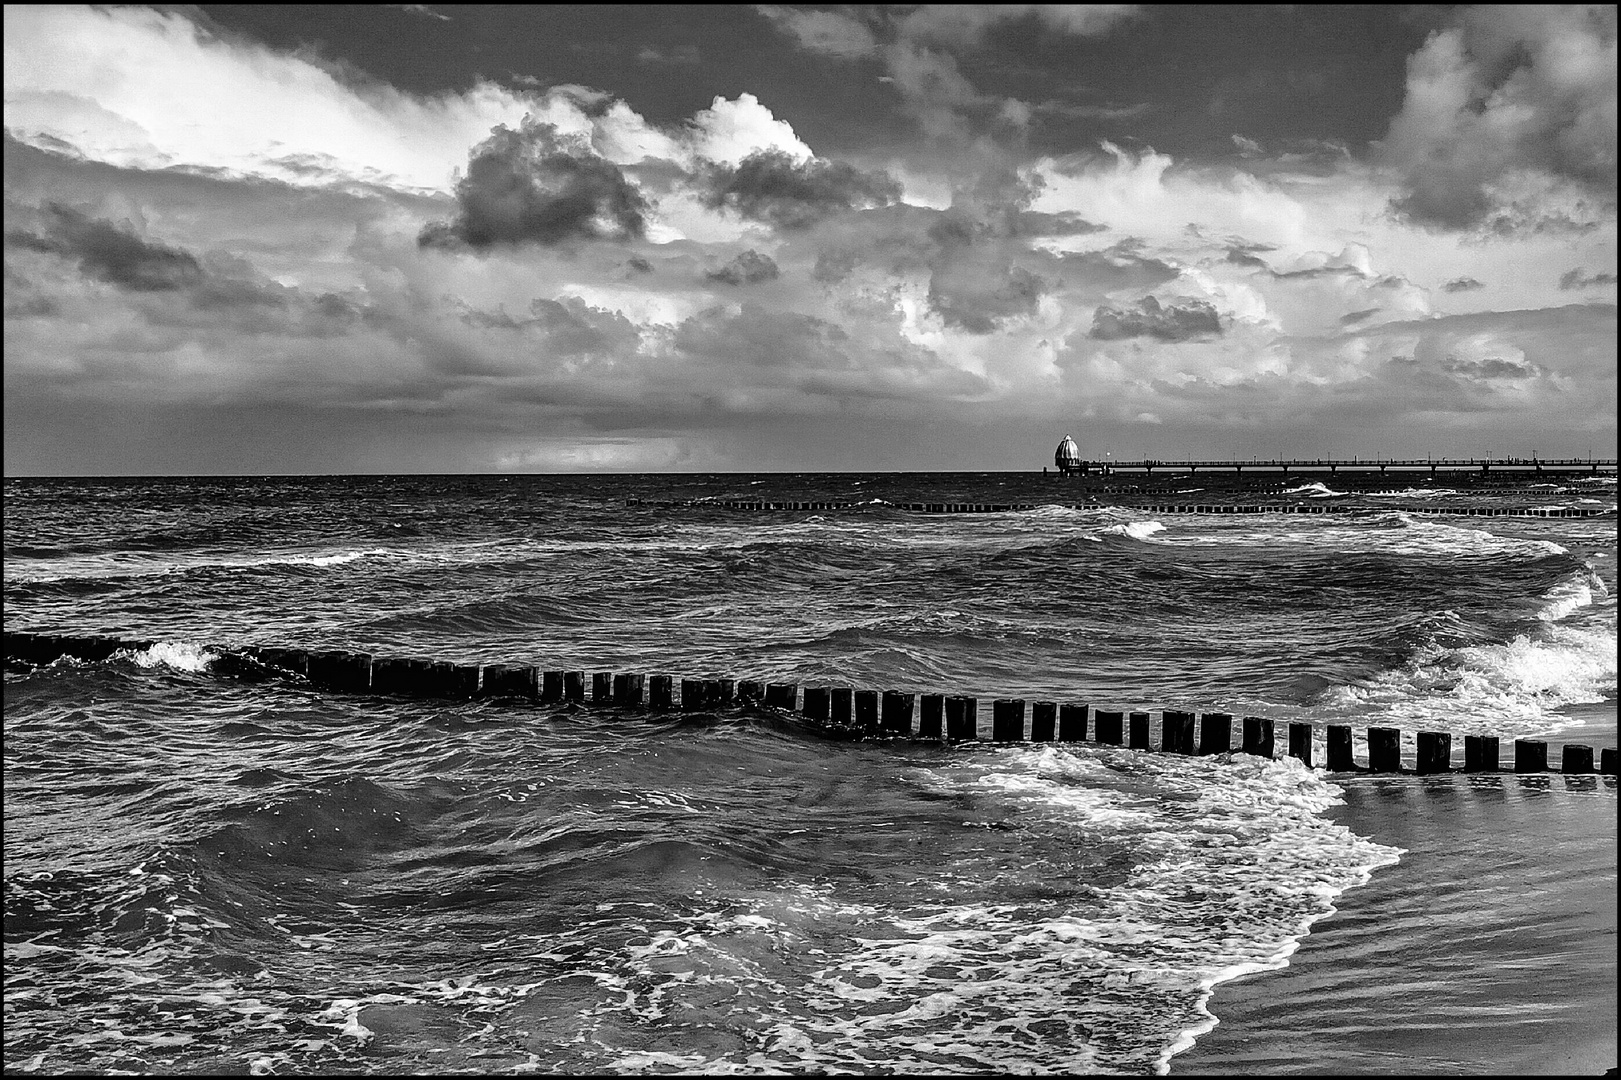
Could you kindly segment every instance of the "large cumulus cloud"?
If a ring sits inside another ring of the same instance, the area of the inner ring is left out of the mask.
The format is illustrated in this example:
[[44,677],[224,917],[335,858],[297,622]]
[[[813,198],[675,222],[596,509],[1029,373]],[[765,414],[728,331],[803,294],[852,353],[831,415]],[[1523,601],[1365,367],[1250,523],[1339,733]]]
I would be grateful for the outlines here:
[[780,150],[763,150],[748,155],[735,166],[715,166],[705,178],[704,202],[712,209],[726,208],[744,217],[783,229],[804,229],[833,214],[858,208],[888,205],[900,199],[900,184],[882,171],[865,172],[845,162],[816,158],[800,160]]

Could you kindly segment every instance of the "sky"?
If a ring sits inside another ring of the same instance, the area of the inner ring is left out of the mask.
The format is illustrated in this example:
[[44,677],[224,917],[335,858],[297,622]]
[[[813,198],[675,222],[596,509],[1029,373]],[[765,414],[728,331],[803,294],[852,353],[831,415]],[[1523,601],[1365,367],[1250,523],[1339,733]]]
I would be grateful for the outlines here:
[[1615,7],[1013,5],[864,6],[4,6],[4,469],[15,475],[1004,470],[1040,469],[1067,432],[1089,458],[1615,455],[1617,429],[1617,16]]

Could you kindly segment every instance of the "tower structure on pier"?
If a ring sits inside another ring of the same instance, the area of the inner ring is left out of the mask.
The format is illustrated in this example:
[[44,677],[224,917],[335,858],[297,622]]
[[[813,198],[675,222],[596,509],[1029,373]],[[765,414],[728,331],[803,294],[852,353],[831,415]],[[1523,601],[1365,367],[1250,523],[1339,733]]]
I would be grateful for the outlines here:
[[1054,462],[1061,475],[1068,475],[1074,473],[1082,473],[1086,471],[1086,465],[1081,459],[1078,446],[1070,435],[1066,434],[1055,451]]

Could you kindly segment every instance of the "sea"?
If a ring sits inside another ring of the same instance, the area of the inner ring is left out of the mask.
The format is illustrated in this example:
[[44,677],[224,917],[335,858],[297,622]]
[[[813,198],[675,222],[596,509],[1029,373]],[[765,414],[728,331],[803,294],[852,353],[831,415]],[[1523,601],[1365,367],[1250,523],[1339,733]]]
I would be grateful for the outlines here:
[[[408,700],[327,692],[240,661],[238,647],[269,645],[560,669],[977,696],[985,730],[993,698],[1229,713],[1319,724],[1344,724],[1446,732],[1515,738],[1616,745],[1616,492],[1614,475],[1483,480],[1465,475],[1254,475],[1061,478],[1037,473],[369,476],[5,479],[4,629],[150,639],[105,661],[8,664],[4,679],[4,1066],[7,1073],[877,1073],[1494,1072],[1505,1066],[1484,1032],[1511,1030],[1524,1069],[1573,1040],[1570,1018],[1593,1005],[1614,1066],[1616,791],[1614,777],[1356,776],[1236,752],[1194,758],[1098,745],[835,739],[785,711],[752,704],[673,713],[582,702]],[[1181,513],[1143,506],[1331,505],[1336,513]],[[1584,518],[1463,517],[1464,508],[1596,508]],[[902,508],[913,501],[1030,507],[940,515]],[[835,503],[818,511],[729,509],[735,500]]]

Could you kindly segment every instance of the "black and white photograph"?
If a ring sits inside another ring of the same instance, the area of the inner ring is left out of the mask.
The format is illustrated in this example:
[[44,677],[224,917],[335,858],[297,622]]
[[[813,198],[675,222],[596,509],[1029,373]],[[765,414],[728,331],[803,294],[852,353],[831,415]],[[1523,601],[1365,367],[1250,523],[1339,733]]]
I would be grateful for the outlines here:
[[4,1072],[9,1075],[1617,1075],[1617,8],[1613,5],[4,5],[3,679]]

